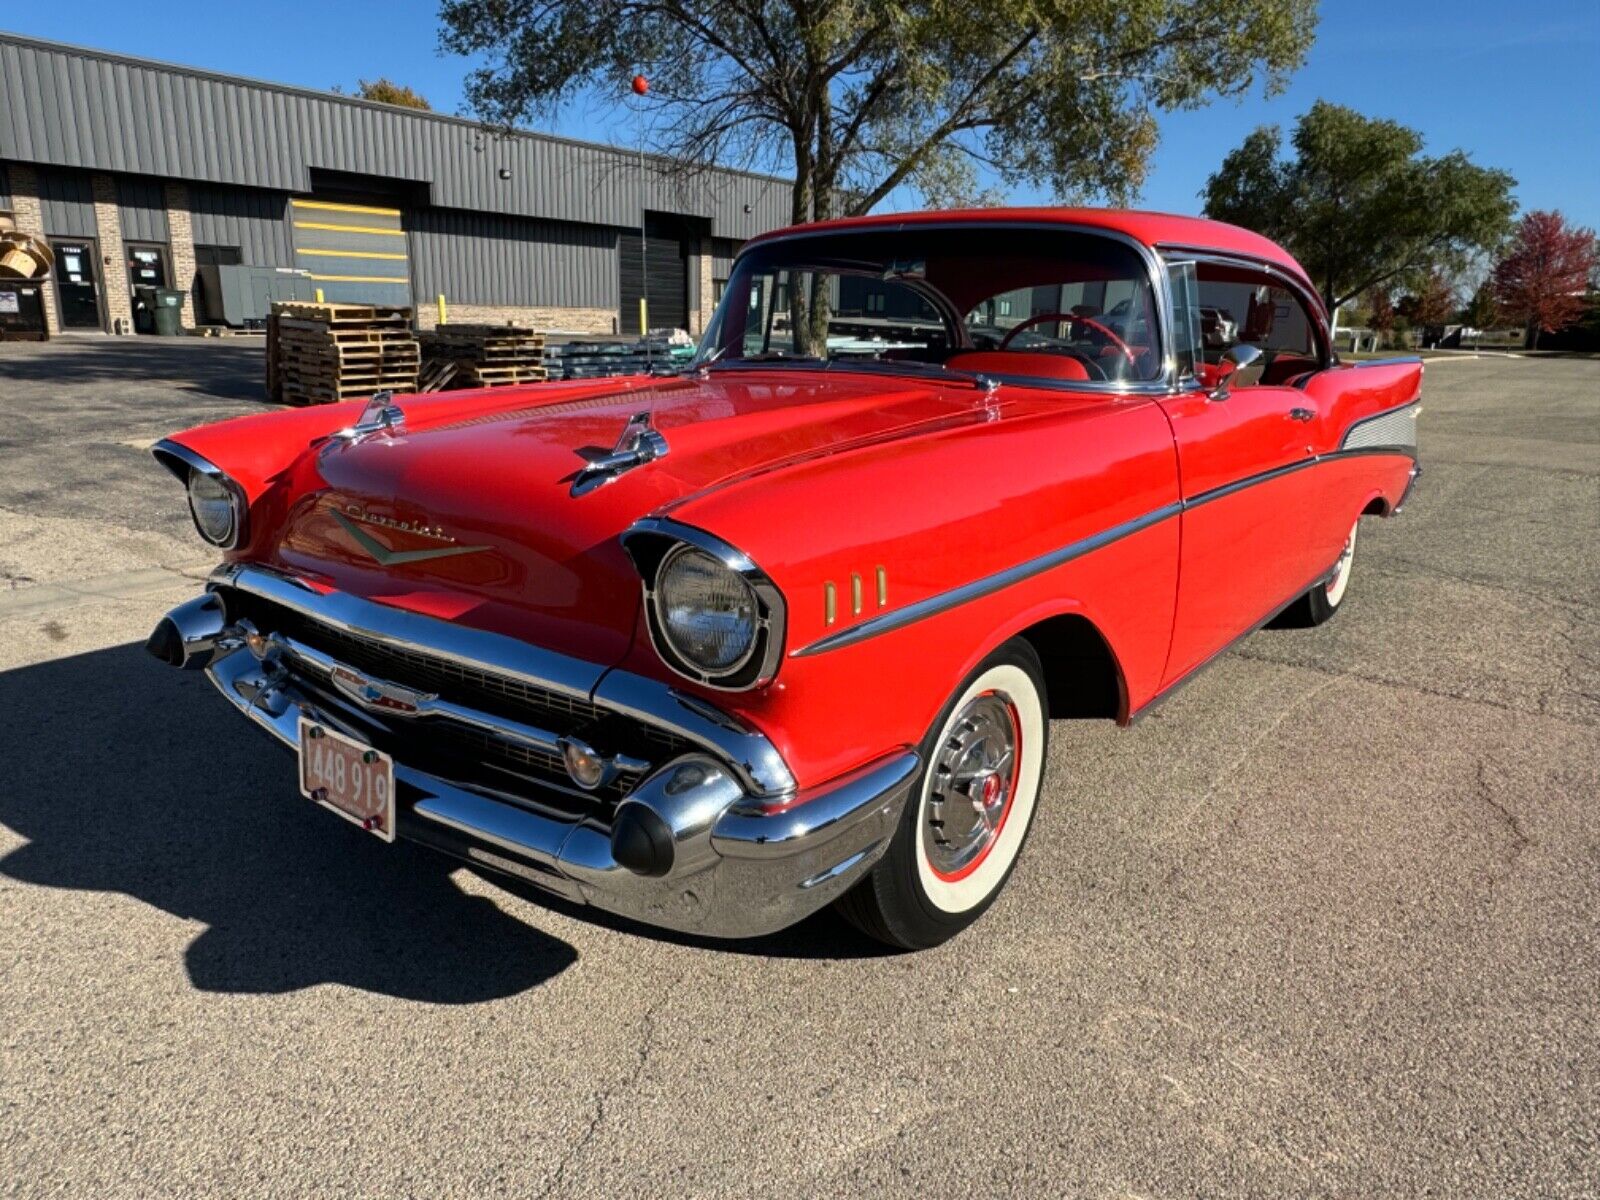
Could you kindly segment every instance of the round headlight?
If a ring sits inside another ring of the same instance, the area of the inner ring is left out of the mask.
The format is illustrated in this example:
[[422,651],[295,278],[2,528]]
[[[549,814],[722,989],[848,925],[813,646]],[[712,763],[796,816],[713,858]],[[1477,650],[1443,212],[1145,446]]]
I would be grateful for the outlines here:
[[681,546],[670,553],[661,566],[656,583],[657,611],[662,631],[671,649],[688,665],[709,675],[726,675],[738,670],[749,658],[756,645],[759,605],[750,584],[738,573],[704,551],[691,546]]
[[236,521],[234,498],[230,490],[218,476],[199,470],[191,470],[188,479],[188,497],[192,515],[197,528],[203,538],[214,545],[228,546],[234,536]]

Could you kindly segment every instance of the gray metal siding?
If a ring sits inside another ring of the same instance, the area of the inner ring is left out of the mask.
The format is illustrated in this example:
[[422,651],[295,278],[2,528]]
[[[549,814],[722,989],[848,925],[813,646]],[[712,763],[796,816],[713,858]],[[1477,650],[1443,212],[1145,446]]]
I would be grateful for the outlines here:
[[[47,234],[67,237],[90,238],[97,236],[91,179],[87,173],[69,171],[41,170],[38,174],[43,223]],[[103,248],[102,253],[120,253],[120,248]]]
[[278,267],[296,266],[288,215],[288,196],[282,193],[192,185],[188,188],[192,218],[193,241],[198,245],[238,246],[244,265]]
[[120,222],[125,241],[166,243],[170,240],[162,182],[148,177],[120,176],[116,179]]
[[618,303],[617,229],[440,210],[424,210],[407,213],[413,279],[419,304],[443,293],[448,300],[464,304],[583,307],[615,309]]
[[745,238],[787,222],[789,184],[781,180],[724,171],[704,172],[686,180],[670,177],[652,160],[646,197],[641,197],[637,158],[622,150],[521,133],[502,138],[473,122],[5,35],[0,37],[0,158],[305,193],[311,191],[310,171],[319,168],[427,184],[435,206],[609,226],[636,225],[641,207],[710,217],[717,236]]
[[732,265],[741,243],[730,239],[713,238],[711,251],[713,279],[725,281],[730,278]]

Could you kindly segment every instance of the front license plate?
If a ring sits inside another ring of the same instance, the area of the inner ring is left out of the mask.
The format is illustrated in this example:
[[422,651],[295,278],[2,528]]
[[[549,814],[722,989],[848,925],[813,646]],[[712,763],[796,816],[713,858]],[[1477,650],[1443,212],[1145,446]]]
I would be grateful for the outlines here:
[[299,779],[301,794],[391,843],[395,840],[395,795],[392,758],[343,734],[301,716],[299,723]]

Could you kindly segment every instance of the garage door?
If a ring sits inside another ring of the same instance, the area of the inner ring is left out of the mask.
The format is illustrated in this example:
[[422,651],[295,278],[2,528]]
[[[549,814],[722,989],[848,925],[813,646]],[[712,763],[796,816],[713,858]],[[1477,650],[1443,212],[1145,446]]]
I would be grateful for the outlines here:
[[290,200],[297,267],[307,271],[327,302],[410,305],[411,298],[407,244],[399,209],[315,198]]
[[651,214],[646,225],[646,246],[642,248],[637,232],[623,232],[619,238],[620,329],[624,334],[638,335],[640,322],[639,301],[641,295],[648,295],[648,320],[650,328],[688,328],[686,249],[681,235],[681,223]]

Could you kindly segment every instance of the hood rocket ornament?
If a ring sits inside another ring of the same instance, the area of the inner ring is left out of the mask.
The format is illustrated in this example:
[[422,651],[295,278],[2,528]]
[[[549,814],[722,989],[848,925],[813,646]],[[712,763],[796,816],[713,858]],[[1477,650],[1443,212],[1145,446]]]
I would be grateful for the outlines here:
[[651,414],[646,411],[637,413],[630,418],[614,448],[608,451],[597,447],[581,447],[576,452],[587,464],[573,478],[570,495],[576,498],[595,490],[630,470],[665,456],[669,451],[669,445],[661,432],[653,428]]

